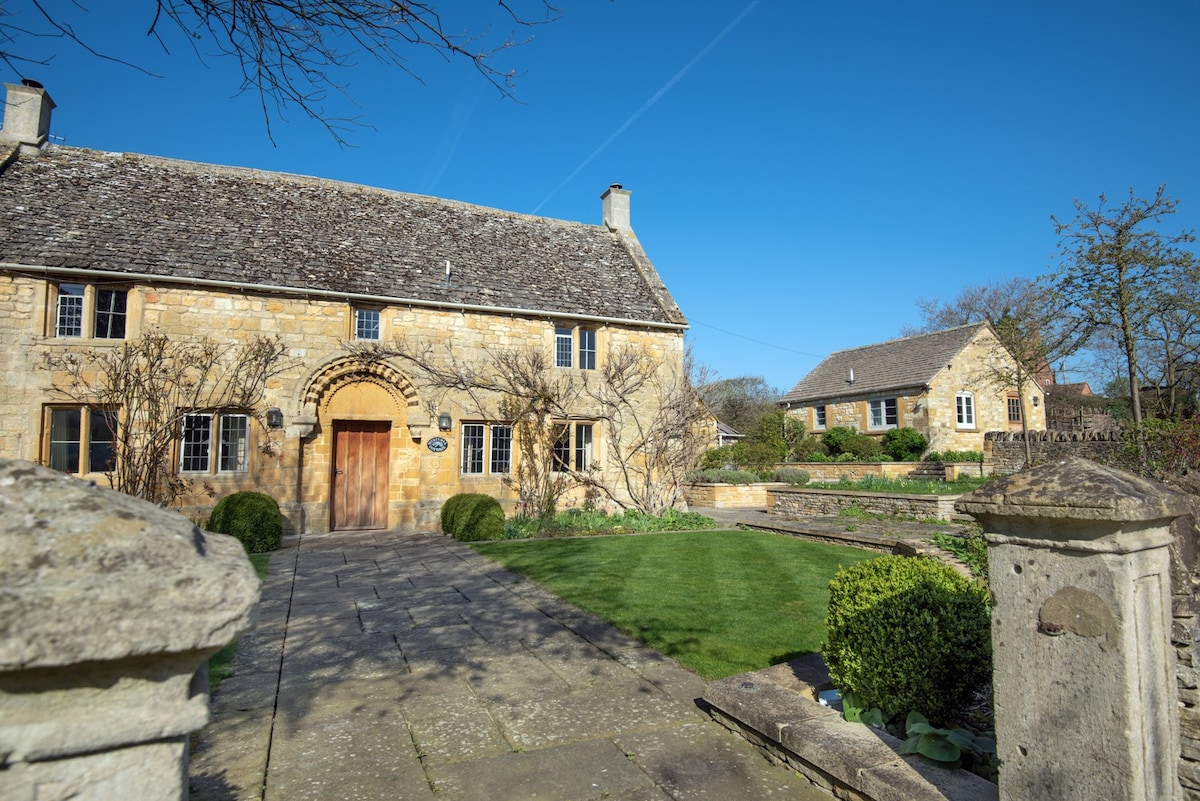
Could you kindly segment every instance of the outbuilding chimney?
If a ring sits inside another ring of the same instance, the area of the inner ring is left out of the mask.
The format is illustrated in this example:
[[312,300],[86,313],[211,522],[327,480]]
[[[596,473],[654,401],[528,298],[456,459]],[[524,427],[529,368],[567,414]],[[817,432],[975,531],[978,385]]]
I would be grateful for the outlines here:
[[611,230],[618,231],[630,231],[630,191],[623,189],[620,184],[613,184],[601,195],[602,205],[603,224]]
[[45,142],[49,134],[51,114],[56,105],[39,82],[29,79],[24,79],[21,84],[5,84],[7,91],[3,121],[3,126],[0,130],[0,140],[27,145],[40,146]]

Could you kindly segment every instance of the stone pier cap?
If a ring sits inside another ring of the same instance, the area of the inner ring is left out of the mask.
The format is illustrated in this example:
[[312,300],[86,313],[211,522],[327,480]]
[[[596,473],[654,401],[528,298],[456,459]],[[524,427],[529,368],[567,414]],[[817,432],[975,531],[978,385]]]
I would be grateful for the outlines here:
[[0,673],[189,653],[199,662],[231,641],[248,626],[261,586],[240,542],[231,537],[206,533],[178,513],[25,461],[0,459]]
[[983,525],[988,542],[1019,541],[1029,545],[1094,551],[1129,552],[1166,545],[1174,540],[1166,523],[1190,511],[1186,496],[1158,483],[1077,457],[1068,457],[993,480],[955,502],[956,511],[974,516]]

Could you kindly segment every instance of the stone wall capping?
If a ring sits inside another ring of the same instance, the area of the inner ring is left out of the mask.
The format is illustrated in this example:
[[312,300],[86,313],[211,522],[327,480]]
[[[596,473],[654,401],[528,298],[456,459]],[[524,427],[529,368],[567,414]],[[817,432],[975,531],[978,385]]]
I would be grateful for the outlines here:
[[240,543],[231,537],[203,532],[180,514],[26,461],[0,459],[0,684],[0,769],[4,799],[42,799],[51,787],[57,798],[182,798],[189,734],[203,727],[210,718],[205,660],[248,627],[261,584]]
[[[259,593],[258,580],[240,544],[234,538],[206,533],[177,513],[28,462],[0,458],[0,584],[6,591],[0,595],[0,670],[58,666],[86,661],[115,660],[149,654],[216,651],[247,625]],[[153,614],[128,615],[131,607],[158,610]]]
[[747,738],[774,759],[785,763],[840,798],[865,799],[869,801],[997,801],[998,786],[966,771],[942,769],[897,753],[900,741],[888,733],[842,719],[838,712],[813,700],[815,690],[827,684],[828,675],[818,653],[766,669],[708,683],[703,698],[716,720]]
[[1184,496],[1159,484],[1074,456],[1068,456],[1018,473],[993,480],[956,502],[956,509],[963,513],[978,516],[993,514],[1039,518],[1061,518],[1131,522],[1149,522],[1177,517],[1187,512],[1187,502]]

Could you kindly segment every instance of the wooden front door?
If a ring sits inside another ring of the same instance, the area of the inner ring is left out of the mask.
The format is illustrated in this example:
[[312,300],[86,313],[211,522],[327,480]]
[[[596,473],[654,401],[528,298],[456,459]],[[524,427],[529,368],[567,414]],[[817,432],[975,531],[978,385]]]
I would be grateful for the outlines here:
[[388,467],[391,422],[386,421],[333,421],[334,461],[330,526],[332,530],[385,529],[388,522]]

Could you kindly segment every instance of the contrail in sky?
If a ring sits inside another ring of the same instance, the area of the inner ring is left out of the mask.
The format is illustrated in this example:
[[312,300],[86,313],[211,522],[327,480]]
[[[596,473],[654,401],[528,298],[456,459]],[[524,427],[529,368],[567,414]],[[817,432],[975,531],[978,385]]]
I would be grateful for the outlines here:
[[470,88],[464,87],[457,100],[441,137],[438,147],[427,165],[422,182],[423,192],[431,195],[453,159],[474,110],[478,104],[480,93],[478,88]]
[[532,214],[536,214],[543,206],[609,145],[624,132],[645,112],[649,109],[668,92],[709,52],[717,45],[747,16],[751,13],[762,0],[752,0],[726,27],[622,124],[598,147],[585,159],[533,209]]

